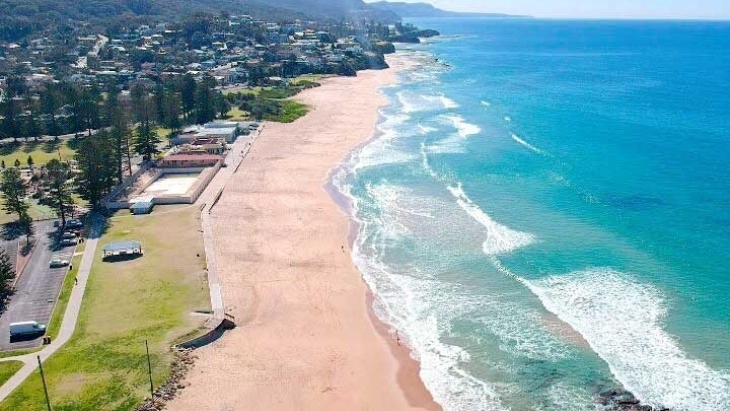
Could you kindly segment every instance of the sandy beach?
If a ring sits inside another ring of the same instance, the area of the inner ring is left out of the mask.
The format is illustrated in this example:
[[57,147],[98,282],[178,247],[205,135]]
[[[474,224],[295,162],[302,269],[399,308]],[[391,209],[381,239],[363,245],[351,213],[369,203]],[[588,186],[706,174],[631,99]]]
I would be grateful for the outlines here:
[[388,102],[377,89],[395,81],[398,66],[406,63],[391,58],[393,70],[360,72],[358,78],[335,78],[326,80],[323,86],[300,94],[296,99],[310,106],[310,114],[292,124],[268,124],[238,171],[232,178],[213,213],[218,265],[228,312],[236,317],[238,327],[211,345],[196,351],[198,359],[187,380],[188,386],[167,408],[179,411],[326,410],[440,410],[418,376],[418,363],[410,358],[408,348],[398,344],[372,316],[367,288],[352,261],[348,246],[349,221],[323,188],[329,173],[349,152],[372,136],[377,119],[377,109]]

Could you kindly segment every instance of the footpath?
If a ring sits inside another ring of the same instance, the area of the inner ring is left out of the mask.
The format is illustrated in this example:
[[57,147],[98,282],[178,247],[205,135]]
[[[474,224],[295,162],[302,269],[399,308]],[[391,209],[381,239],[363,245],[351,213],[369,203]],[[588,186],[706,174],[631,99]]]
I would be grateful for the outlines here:
[[[102,234],[104,222],[103,218],[97,216],[92,219],[89,236],[77,276],[78,284],[74,287],[69,300],[58,337],[43,349],[33,353],[19,356],[0,358],[0,362],[19,361],[23,363],[23,367],[8,380],[4,385],[0,386],[0,402],[6,398],[28,378],[38,367],[37,356],[44,362],[71,339],[75,330],[88,280],[99,240]],[[213,315],[207,324],[207,328],[211,330],[216,328],[227,319],[220,280],[217,271],[215,244],[210,217],[212,210],[232,176],[238,169],[261,131],[257,131],[249,138],[243,138],[234,143],[230,152],[225,160],[226,167],[221,168],[199,199],[197,203],[201,208],[201,216],[205,250],[207,262],[208,278]]]
[[37,357],[39,356],[42,362],[46,360],[71,339],[75,330],[88,280],[99,240],[102,234],[103,222],[102,218],[95,216],[92,221],[86,246],[77,276],[78,284],[74,286],[64,315],[58,337],[40,351],[25,355],[12,357],[2,358],[0,362],[15,361],[23,362],[24,366],[0,388],[0,400],[1,402],[38,368]]

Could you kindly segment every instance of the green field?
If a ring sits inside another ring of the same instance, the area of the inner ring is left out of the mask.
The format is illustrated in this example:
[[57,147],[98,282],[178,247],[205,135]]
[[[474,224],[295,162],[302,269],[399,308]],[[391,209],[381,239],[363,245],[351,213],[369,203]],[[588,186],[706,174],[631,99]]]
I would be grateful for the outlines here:
[[250,114],[236,107],[233,107],[227,114],[227,118],[232,121],[246,121],[246,120],[250,119],[249,115]]
[[[191,207],[142,217],[126,217],[112,218],[107,232],[100,241],[82,307],[77,328],[72,340],[44,364],[53,410],[95,411],[132,410],[149,394],[145,340],[149,340],[154,382],[157,387],[167,379],[172,358],[170,347],[173,341],[199,328],[204,319],[190,314],[195,310],[210,310],[209,295],[204,271],[205,261],[197,208]],[[37,372],[0,404],[0,411],[34,411],[45,409],[40,378]],[[139,259],[120,262],[102,262],[101,249],[105,243],[119,240],[140,240],[146,253]]]
[[[51,208],[44,205],[38,204],[36,200],[29,200],[28,202],[30,206],[28,213],[32,219],[36,220],[51,219],[56,217],[56,213]],[[0,211],[0,225],[12,222],[17,221],[17,214],[8,214],[3,211]],[[4,206],[3,205],[3,200],[0,196],[0,207]]]
[[280,101],[281,106],[279,114],[274,116],[265,116],[264,119],[267,120],[284,123],[291,123],[301,117],[305,116],[308,110],[306,105],[295,101],[290,100]]
[[83,243],[78,246],[76,251],[77,255],[71,260],[72,269],[67,272],[66,277],[63,284],[51,318],[47,326],[46,335],[47,335],[54,339],[58,336],[62,322],[62,320],[72,292],[75,286],[75,282],[83,255],[86,243]]
[[40,165],[45,164],[52,159],[71,160],[75,154],[78,140],[66,140],[37,142],[32,140],[27,142],[7,143],[0,146],[0,160],[5,162],[6,167],[13,167],[16,160],[20,161],[22,167],[27,167],[27,160],[30,155],[32,157],[35,165]]
[[0,385],[4,384],[8,380],[19,370],[23,367],[23,363],[19,361],[9,361],[7,362],[0,362]]

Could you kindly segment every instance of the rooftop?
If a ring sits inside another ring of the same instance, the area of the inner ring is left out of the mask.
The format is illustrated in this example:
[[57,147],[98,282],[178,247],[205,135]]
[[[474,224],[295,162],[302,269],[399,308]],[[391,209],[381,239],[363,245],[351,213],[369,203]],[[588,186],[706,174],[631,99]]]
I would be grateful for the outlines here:
[[103,248],[104,253],[110,253],[131,250],[141,249],[142,245],[140,241],[124,241],[122,242],[116,242],[107,244]]

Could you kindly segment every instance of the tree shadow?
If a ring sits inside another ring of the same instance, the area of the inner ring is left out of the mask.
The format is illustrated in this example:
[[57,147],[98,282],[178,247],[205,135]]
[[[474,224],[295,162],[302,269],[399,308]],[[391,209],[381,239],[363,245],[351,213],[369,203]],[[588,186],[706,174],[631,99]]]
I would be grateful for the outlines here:
[[62,143],[63,145],[63,140],[57,140],[53,139],[55,140],[47,140],[42,143],[42,151],[46,153],[52,153],[57,151],[61,146]]
[[123,254],[125,255],[120,255],[108,256],[103,258],[103,262],[110,263],[116,263],[120,262],[133,261],[141,258],[144,256],[141,254]]
[[11,288],[8,285],[7,289],[0,290],[0,315],[4,314],[7,309],[9,304],[12,297],[15,293],[15,290]]
[[82,140],[80,139],[73,139],[71,140],[67,140],[65,143],[68,148],[74,150],[78,150]]
[[0,145],[0,155],[5,156],[15,153],[22,145],[22,143],[18,142],[11,142]]
[[16,240],[24,234],[22,227],[18,221],[8,223],[4,224],[0,230],[0,238],[5,241],[9,241]]
[[21,256],[25,257],[29,255],[33,249],[35,245],[35,242],[31,241],[33,242],[28,242],[18,250]]
[[36,150],[41,144],[41,142],[32,140],[29,140],[24,143],[22,147],[23,152],[28,153],[30,153]]

